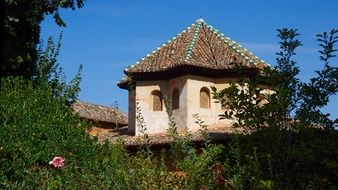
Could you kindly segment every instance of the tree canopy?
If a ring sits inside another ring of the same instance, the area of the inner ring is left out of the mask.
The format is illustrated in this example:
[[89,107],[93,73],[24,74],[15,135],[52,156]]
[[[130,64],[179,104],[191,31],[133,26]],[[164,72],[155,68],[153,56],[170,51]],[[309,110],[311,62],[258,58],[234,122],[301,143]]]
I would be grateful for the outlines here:
[[38,59],[37,46],[40,40],[40,24],[47,15],[53,15],[56,24],[63,27],[67,25],[62,19],[60,15],[60,9],[74,9],[83,7],[84,0],[54,0],[50,1],[30,0],[5,0],[4,19],[4,33],[2,45],[2,60],[0,77],[11,76],[22,76],[25,78],[30,79],[35,72],[37,60]]
[[[232,81],[230,87],[219,91],[213,86],[213,94],[214,98],[221,102],[224,107],[228,108],[222,116],[224,118],[229,118],[234,119],[238,122],[234,125],[238,127],[243,127],[250,131],[268,127],[276,127],[280,129],[289,129],[291,124],[294,127],[300,128],[316,125],[326,128],[331,128],[335,122],[329,119],[330,114],[321,112],[321,109],[328,104],[330,96],[335,95],[338,91],[338,67],[332,65],[330,58],[335,57],[335,51],[334,46],[338,38],[337,34],[338,30],[334,29],[329,32],[317,35],[320,48],[320,60],[324,63],[322,70],[315,71],[317,76],[312,77],[308,83],[300,81],[298,77],[300,71],[296,61],[293,60],[297,47],[302,46],[301,42],[297,38],[299,32],[295,29],[278,29],[278,36],[281,40],[280,45],[281,51],[277,53],[276,63],[277,61],[277,67],[266,67],[262,75],[257,76],[252,80],[244,80],[244,76],[238,81]],[[272,93],[262,93],[264,89],[259,86],[260,83],[267,83]],[[235,64],[240,76],[242,67],[238,62]]]
[[[213,87],[213,97],[227,109],[220,117],[234,120],[234,127],[240,128],[248,134],[240,140],[241,151],[246,155],[253,155],[258,161],[260,183],[267,189],[329,189],[337,185],[337,150],[337,131],[333,130],[334,124],[338,120],[331,120],[328,113],[323,113],[322,108],[328,104],[330,96],[335,95],[338,91],[338,67],[332,65],[330,58],[335,57],[335,51],[334,46],[338,38],[336,29],[317,35],[320,48],[320,60],[324,63],[322,69],[317,71],[315,76],[308,83],[300,81],[298,77],[300,71],[294,58],[296,48],[303,44],[297,39],[298,31],[294,29],[278,29],[278,36],[280,40],[280,50],[277,54],[277,67],[268,67],[255,77],[248,79],[241,77],[239,81],[232,81],[229,88],[219,90]],[[240,63],[236,63],[239,74],[243,73]]]

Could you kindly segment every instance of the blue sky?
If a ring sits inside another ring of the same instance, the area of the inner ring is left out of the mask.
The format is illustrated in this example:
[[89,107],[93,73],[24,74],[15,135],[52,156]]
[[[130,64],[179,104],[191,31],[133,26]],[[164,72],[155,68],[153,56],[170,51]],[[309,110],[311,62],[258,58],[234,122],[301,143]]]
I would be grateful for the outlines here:
[[[63,28],[58,27],[49,15],[42,24],[41,40],[47,41],[49,35],[57,39],[60,32],[63,31],[63,37],[61,51],[58,61],[65,71],[69,80],[73,77],[81,63],[84,67],[79,99],[88,102],[111,106],[116,102],[123,111],[127,111],[127,91],[117,88],[116,83],[124,76],[123,69],[133,64],[150,52],[183,30],[201,17],[208,23],[233,40],[237,42],[271,65],[275,65],[275,54],[279,49],[276,29],[285,27],[298,29],[301,34],[299,38],[303,42],[303,47],[299,48],[295,57],[302,71],[300,75],[301,80],[305,81],[314,75],[314,70],[322,68],[322,64],[319,60],[318,47],[315,35],[334,28],[338,29],[338,1],[334,0],[320,1],[311,0],[303,1],[285,0],[281,1],[245,0],[240,1],[228,0],[211,0],[207,1],[191,0],[127,0],[117,0],[111,1],[97,0],[93,1],[86,1],[84,8],[75,11],[65,10],[60,13],[68,27]],[[331,99],[330,105],[323,110],[332,114],[332,118],[338,118],[338,95]],[[331,64],[338,66],[338,61],[336,57]]]

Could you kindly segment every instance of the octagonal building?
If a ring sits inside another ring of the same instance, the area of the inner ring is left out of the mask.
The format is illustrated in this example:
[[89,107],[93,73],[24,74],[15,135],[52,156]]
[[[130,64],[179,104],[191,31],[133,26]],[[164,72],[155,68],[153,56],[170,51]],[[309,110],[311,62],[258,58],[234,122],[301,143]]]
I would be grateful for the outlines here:
[[200,129],[199,125],[195,123],[197,119],[193,116],[197,113],[207,126],[229,126],[230,120],[219,120],[218,115],[225,111],[220,104],[213,101],[210,87],[214,86],[218,89],[223,89],[229,86],[229,81],[238,79],[232,63],[240,64],[244,66],[247,78],[257,75],[267,64],[232,40],[208,24],[202,19],[198,19],[197,21],[177,35],[133,65],[124,70],[126,77],[121,80],[117,85],[121,88],[129,91],[128,130],[131,134],[140,135],[140,117],[144,118],[144,125],[146,126],[148,134],[163,133],[169,128],[169,120],[168,111],[171,110],[172,117],[175,121],[178,130],[186,129],[193,131]]

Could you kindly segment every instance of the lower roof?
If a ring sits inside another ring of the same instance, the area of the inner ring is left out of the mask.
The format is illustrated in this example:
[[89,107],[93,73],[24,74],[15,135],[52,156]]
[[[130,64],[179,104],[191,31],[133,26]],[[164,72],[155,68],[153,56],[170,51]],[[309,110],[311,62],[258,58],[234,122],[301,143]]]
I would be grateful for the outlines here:
[[127,125],[128,123],[128,119],[127,114],[121,111],[117,108],[114,108],[96,104],[79,101],[74,102],[71,106],[75,113],[79,114],[79,117],[97,122],[102,122],[111,123],[117,125]]

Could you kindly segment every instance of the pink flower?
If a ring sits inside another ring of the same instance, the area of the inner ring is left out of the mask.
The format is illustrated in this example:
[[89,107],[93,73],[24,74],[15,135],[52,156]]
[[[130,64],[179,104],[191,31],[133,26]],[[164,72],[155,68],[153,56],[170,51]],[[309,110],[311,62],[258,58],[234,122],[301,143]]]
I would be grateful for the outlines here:
[[55,168],[60,168],[64,167],[64,165],[65,159],[62,157],[54,157],[52,161],[49,162],[49,165],[51,165]]

